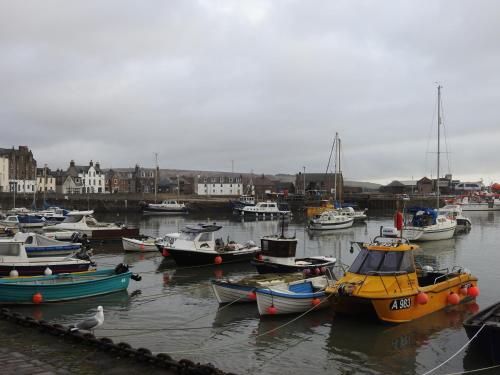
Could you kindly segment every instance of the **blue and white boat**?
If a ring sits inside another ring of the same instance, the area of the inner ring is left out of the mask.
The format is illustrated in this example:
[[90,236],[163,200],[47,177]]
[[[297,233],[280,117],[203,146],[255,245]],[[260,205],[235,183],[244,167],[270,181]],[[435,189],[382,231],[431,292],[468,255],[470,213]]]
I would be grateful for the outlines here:
[[325,289],[328,285],[328,280],[326,276],[317,277],[306,279],[299,283],[286,284],[265,288],[260,288],[255,291],[258,309],[260,316],[272,315],[302,313],[313,308],[322,308],[328,306],[327,300],[329,296],[325,293]]
[[14,237],[12,241],[23,242],[25,246],[26,252],[29,258],[38,257],[61,256],[65,256],[76,253],[81,250],[81,244],[56,240],[37,233],[30,232],[28,233],[18,232]]
[[102,295],[117,292],[127,289],[131,277],[135,280],[140,280],[140,276],[132,274],[126,265],[120,264],[114,269],[108,269],[97,271],[86,272],[75,274],[61,274],[49,276],[44,276],[24,278],[14,278],[12,277],[0,279],[0,304],[34,304],[63,301],[78,299]]
[[43,217],[36,215],[9,215],[4,220],[0,221],[0,224],[15,226],[21,228],[41,228],[45,225],[46,221]]

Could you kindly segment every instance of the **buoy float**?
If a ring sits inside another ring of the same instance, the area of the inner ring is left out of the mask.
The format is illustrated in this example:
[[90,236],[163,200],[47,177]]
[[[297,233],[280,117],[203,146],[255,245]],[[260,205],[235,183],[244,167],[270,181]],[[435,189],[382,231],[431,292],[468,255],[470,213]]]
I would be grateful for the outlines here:
[[52,270],[48,267],[46,267],[44,271],[44,275],[47,276],[53,275],[52,274]]
[[456,305],[460,302],[460,298],[458,294],[453,292],[452,292],[448,295],[447,299],[448,303],[453,304],[451,305]]
[[470,286],[472,287],[468,288],[467,294],[472,297],[476,297],[480,295],[480,291],[478,287],[476,286]]
[[162,252],[162,255],[165,257],[171,256],[170,255],[167,249],[164,248]]
[[258,260],[261,261],[263,260],[263,257],[260,253],[257,257]]
[[325,274],[327,269],[326,270],[326,266],[325,268],[324,266],[320,268],[322,274]]
[[36,304],[38,304],[42,302],[43,298],[42,294],[38,292],[34,294],[32,298],[32,302]]
[[419,292],[416,297],[416,299],[417,303],[423,305],[427,303],[429,299],[428,295],[424,292]]
[[311,272],[310,269],[307,268],[303,270],[304,275],[306,276],[310,275]]
[[218,265],[222,263],[222,257],[220,256],[216,256],[214,260],[214,263]]
[[143,250],[144,252],[145,248],[144,244],[141,243],[139,247],[142,252]]
[[473,303],[469,303],[467,307],[469,311],[469,312],[473,313],[473,314],[478,312],[480,308],[478,304],[475,302],[471,302]]
[[321,272],[319,268],[315,268],[314,271],[316,275],[319,275]]
[[267,308],[267,310],[268,314],[273,315],[277,313],[277,308],[273,305],[272,305]]
[[10,271],[9,276],[12,277],[18,277],[19,275],[18,271],[15,269],[14,269]]
[[464,296],[468,294],[468,288],[466,287],[462,287],[459,289],[459,293]]
[[256,300],[256,293],[253,291],[249,292],[247,295],[248,299],[252,300]]
[[313,298],[311,302],[312,305],[315,306],[319,305],[321,302],[319,298]]

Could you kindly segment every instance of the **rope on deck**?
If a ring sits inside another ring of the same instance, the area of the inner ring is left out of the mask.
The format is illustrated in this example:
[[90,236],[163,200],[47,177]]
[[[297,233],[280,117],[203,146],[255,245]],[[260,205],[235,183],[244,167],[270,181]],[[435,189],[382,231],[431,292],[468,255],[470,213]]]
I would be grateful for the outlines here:
[[421,375],[427,375],[433,372],[441,367],[447,363],[455,357],[473,341],[479,334],[483,329],[486,326],[483,324],[470,340],[469,340],[456,352],[450,357],[446,360],[437,366],[428,371]]

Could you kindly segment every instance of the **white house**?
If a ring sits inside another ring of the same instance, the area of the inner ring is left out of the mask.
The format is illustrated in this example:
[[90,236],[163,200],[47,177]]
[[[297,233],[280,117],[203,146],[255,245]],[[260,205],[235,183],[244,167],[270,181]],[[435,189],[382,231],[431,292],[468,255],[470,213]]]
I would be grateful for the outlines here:
[[9,182],[9,187],[10,185],[9,191],[13,192],[15,188],[16,189],[18,194],[19,193],[34,193],[36,189],[36,180],[18,180],[10,179]]
[[104,193],[105,191],[105,174],[101,171],[99,162],[94,164],[92,160],[90,161],[88,166],[81,166],[75,165],[74,161],[72,160],[68,169],[67,173],[74,178],[79,178],[79,182],[81,182],[81,194]]
[[243,194],[243,184],[241,175],[215,175],[211,176],[201,175],[195,176],[195,194],[207,196],[238,196]]
[[8,157],[0,157],[0,192],[6,192],[10,190],[9,185],[9,161]]
[[37,191],[40,192],[55,192],[56,190],[56,179],[52,174],[50,170],[46,168],[37,168],[37,180],[36,178],[37,186]]

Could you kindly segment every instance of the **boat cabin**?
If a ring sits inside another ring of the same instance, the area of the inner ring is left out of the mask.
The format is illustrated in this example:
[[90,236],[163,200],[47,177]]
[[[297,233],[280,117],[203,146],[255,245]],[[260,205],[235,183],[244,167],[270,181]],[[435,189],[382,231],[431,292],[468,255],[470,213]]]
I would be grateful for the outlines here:
[[411,225],[414,227],[424,227],[437,224],[438,216],[437,210],[426,208],[424,209],[420,209],[415,212],[411,221]]
[[20,241],[14,241],[10,240],[8,241],[0,241],[0,262],[13,262],[22,260],[26,262],[28,257],[24,247],[24,243]]
[[253,196],[247,195],[243,195],[239,197],[239,202],[240,202],[247,205],[254,205],[255,203],[255,197]]
[[262,261],[290,265],[295,265],[295,259],[297,243],[297,238],[286,238],[283,236],[266,236],[261,239],[261,249]]

